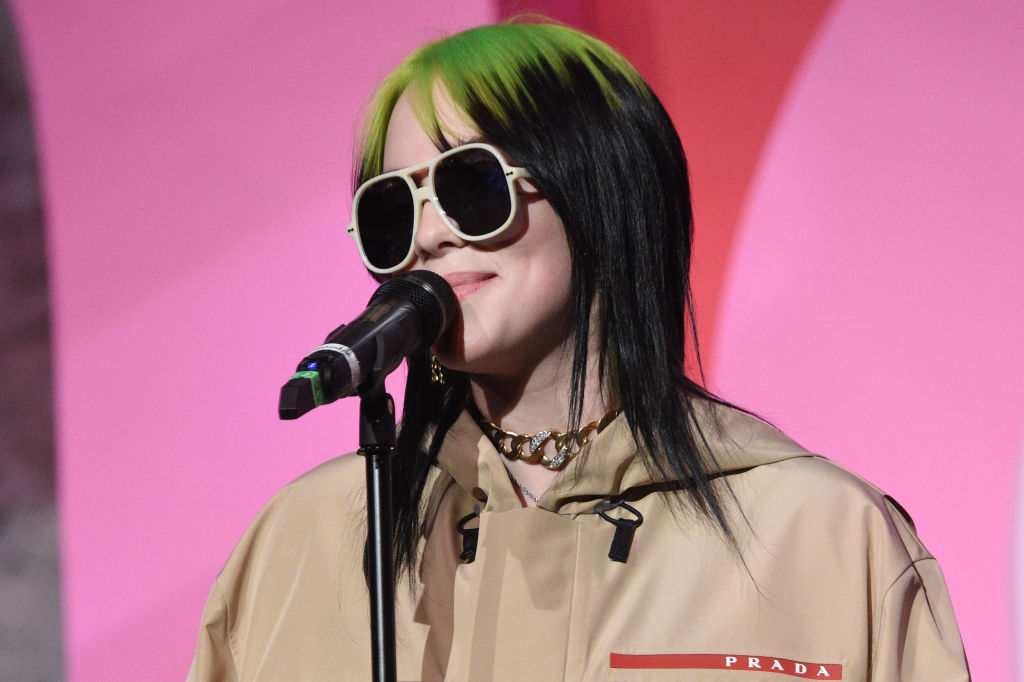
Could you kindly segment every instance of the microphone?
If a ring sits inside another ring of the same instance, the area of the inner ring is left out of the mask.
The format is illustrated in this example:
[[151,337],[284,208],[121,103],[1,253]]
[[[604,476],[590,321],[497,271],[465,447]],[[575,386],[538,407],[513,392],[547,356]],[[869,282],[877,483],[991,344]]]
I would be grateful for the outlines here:
[[365,311],[349,324],[340,326],[329,334],[324,344],[315,349],[300,362],[296,372],[280,391],[279,414],[281,419],[296,419],[314,408],[373,388],[398,366],[404,357],[432,345],[448,329],[456,314],[456,298],[451,288],[443,278],[429,271],[418,270],[386,280],[372,295]]

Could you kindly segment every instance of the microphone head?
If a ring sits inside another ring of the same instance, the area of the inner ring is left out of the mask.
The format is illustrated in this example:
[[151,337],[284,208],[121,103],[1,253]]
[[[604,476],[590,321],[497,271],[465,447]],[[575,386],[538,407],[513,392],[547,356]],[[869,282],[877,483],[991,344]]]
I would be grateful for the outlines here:
[[368,306],[385,297],[396,297],[411,303],[419,314],[422,322],[422,349],[433,345],[450,326],[457,314],[457,300],[453,291],[447,281],[435,273],[424,270],[416,270],[392,278],[383,283],[370,298]]

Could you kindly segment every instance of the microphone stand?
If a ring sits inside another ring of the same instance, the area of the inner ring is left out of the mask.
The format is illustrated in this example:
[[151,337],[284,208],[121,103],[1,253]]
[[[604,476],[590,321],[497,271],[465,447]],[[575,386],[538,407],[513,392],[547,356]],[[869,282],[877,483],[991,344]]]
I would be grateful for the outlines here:
[[[318,406],[352,394],[353,386],[360,397],[359,454],[365,457],[367,520],[368,529],[366,563],[371,610],[373,681],[378,682],[395,682],[397,677],[395,619],[391,461],[396,445],[395,403],[384,387],[386,375],[396,368],[402,357],[432,344],[457,314],[457,301],[448,283],[436,273],[422,270],[400,275],[382,284],[371,298],[366,310],[349,325],[340,327],[329,334],[326,343],[304,358],[294,375],[281,389],[278,412],[281,419],[294,419]],[[376,355],[371,371],[362,379],[360,370],[367,362],[372,347]]]
[[371,606],[372,666],[374,682],[395,682],[397,677],[395,641],[394,582],[392,546],[393,529],[391,487],[391,461],[396,441],[395,409],[393,399],[384,389],[383,381],[378,381],[364,393],[360,393],[360,413],[359,454],[365,457],[368,531],[368,569]]

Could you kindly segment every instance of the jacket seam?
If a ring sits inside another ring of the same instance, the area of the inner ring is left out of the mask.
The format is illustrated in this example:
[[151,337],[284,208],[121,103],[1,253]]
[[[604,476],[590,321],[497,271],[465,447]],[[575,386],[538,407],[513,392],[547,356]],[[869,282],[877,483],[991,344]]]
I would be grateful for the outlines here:
[[582,532],[582,524],[577,516],[574,520],[575,530],[575,556],[573,566],[573,578],[570,585],[568,630],[566,638],[566,650],[563,665],[563,679],[569,679],[568,674],[573,647],[575,633],[576,611],[576,599],[577,585],[579,581],[580,563],[581,552],[580,547]]
[[228,662],[230,662],[232,679],[238,679],[238,660],[236,654],[235,632],[232,621],[232,613],[226,592],[222,588],[220,577],[219,575],[214,581],[214,585],[223,606],[225,615],[224,622],[225,633],[227,644]]
[[[928,561],[937,561],[931,555],[914,560],[894,577],[883,595],[878,615],[880,621],[886,610],[890,594],[903,577],[912,570],[917,577],[917,581],[924,594],[928,609],[931,614],[931,604],[922,578],[917,568],[917,563]],[[877,659],[877,652],[879,651],[881,632],[882,628],[880,623],[872,637],[872,659],[870,663],[870,672],[873,680]]]

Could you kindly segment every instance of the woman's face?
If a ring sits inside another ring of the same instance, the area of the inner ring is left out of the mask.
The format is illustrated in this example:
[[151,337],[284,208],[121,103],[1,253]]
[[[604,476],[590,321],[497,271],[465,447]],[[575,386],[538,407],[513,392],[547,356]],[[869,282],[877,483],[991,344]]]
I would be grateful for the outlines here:
[[[432,348],[442,365],[473,374],[522,377],[544,363],[556,367],[567,339],[565,332],[571,266],[570,256],[562,222],[542,194],[528,181],[518,180],[519,210],[515,222],[501,235],[483,242],[465,242],[447,227],[431,202],[425,202],[414,242],[414,260],[408,269],[426,269],[445,277],[458,298],[461,315],[452,331]],[[441,153],[432,140],[421,128],[405,95],[399,99],[389,123],[383,157],[385,171],[422,164]],[[439,119],[448,131],[448,142],[453,146],[480,139],[479,132],[460,118],[442,90],[435,95]],[[426,182],[425,174],[416,181]],[[514,166],[516,159],[507,159]]]

